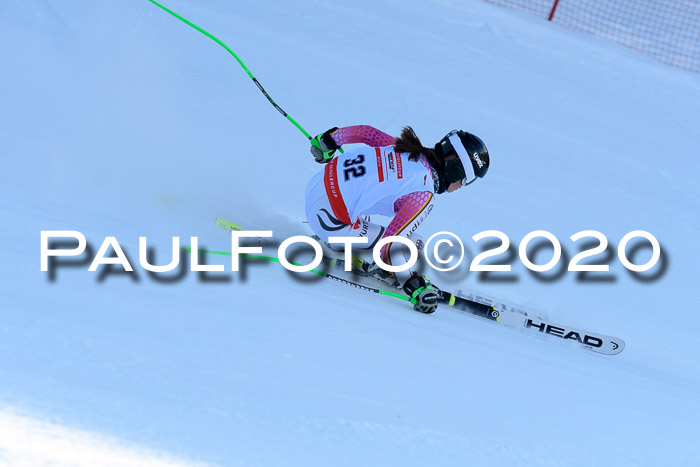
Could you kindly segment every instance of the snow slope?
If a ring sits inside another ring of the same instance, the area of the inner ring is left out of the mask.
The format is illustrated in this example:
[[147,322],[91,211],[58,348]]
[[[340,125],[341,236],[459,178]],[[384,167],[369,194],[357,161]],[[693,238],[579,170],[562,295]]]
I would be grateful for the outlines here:
[[4,410],[0,415],[0,444],[2,465],[34,467],[40,465],[50,465],[56,467],[67,467],[79,465],[97,465],[121,467],[126,465],[143,467],[188,466],[193,464],[180,462],[171,458],[163,458],[162,454],[126,447],[123,442],[45,422],[34,420],[26,416],[21,416]]
[[[457,126],[475,132],[487,142],[493,163],[487,178],[451,196],[441,197],[421,233],[450,230],[465,240],[487,228],[505,231],[515,245],[532,229],[554,232],[571,254],[576,252],[567,237],[583,229],[605,232],[614,248],[625,233],[644,228],[663,244],[666,266],[654,281],[637,280],[613,260],[609,282],[581,282],[572,272],[550,281],[537,279],[515,260],[512,281],[486,282],[475,273],[429,274],[440,286],[478,290],[544,311],[555,321],[622,337],[628,345],[622,354],[609,358],[501,328],[446,309],[423,317],[396,299],[375,296],[322,279],[293,276],[274,264],[251,263],[244,274],[185,275],[183,279],[160,283],[140,269],[134,275],[87,271],[89,260],[57,269],[54,280],[39,270],[40,230],[80,230],[96,252],[105,236],[115,235],[134,264],[138,262],[138,236],[148,236],[160,263],[168,259],[171,236],[198,236],[202,247],[225,250],[229,239],[213,227],[216,216],[285,235],[302,230],[304,184],[317,171],[302,135],[269,105],[233,59],[220,46],[146,2],[62,2],[6,0],[0,6],[0,220],[0,284],[0,403],[6,410],[165,453],[171,459],[225,465],[620,465],[698,465],[697,416],[700,411],[700,318],[695,309],[699,196],[697,191],[700,84],[698,76],[668,67],[618,46],[478,1],[333,2],[169,1],[167,5],[220,38],[237,52],[278,103],[313,134],[334,126],[368,123],[394,135],[410,123],[427,145]],[[13,443],[0,440],[0,462],[12,463]],[[210,256],[207,262],[228,264],[227,258]],[[647,248],[635,260],[641,264],[650,256]]]

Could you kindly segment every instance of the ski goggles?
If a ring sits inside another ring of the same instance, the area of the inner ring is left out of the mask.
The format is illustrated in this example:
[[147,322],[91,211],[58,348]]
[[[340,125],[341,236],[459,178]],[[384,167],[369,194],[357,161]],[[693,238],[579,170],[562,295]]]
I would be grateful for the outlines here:
[[456,153],[460,159],[453,159],[445,161],[445,177],[448,183],[453,183],[461,180],[462,187],[471,183],[477,178],[468,153],[459,136],[459,130],[453,130],[445,136],[441,142],[442,149],[444,154]]

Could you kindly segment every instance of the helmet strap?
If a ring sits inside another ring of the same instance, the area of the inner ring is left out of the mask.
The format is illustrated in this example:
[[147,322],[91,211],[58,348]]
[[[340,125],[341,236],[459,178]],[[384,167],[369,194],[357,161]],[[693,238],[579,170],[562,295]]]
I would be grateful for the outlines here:
[[446,181],[443,176],[441,176],[438,170],[431,164],[431,169],[434,186],[434,193],[439,194],[445,192],[446,188]]
[[445,165],[443,148],[441,144],[437,143],[434,148],[434,152],[437,160],[433,160],[429,159],[431,166],[434,183],[434,190],[436,194],[441,194],[445,192],[448,186],[445,176]]

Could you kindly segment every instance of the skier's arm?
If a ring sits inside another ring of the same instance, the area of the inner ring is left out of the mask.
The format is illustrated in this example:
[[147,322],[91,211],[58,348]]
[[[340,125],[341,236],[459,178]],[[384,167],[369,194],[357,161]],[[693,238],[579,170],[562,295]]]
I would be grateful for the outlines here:
[[337,145],[341,146],[345,144],[363,143],[371,147],[380,147],[393,145],[397,139],[369,125],[357,125],[340,128],[332,132],[331,136]]
[[[429,211],[426,209],[431,205],[433,198],[433,194],[429,191],[423,191],[419,192],[413,192],[403,196],[394,203],[394,209],[396,214],[387,227],[383,237],[396,236],[408,236],[406,232],[414,233],[416,225],[421,222]],[[388,265],[398,266],[407,262],[407,258],[401,244],[391,242],[384,246],[381,251],[382,258]],[[411,270],[394,273],[399,283],[403,284],[411,277]]]
[[[430,211],[433,194],[427,190],[422,192],[414,192],[403,196],[396,201],[394,207],[396,215],[387,228],[385,236],[401,235],[403,233],[407,237],[413,234],[418,225]],[[427,278],[409,270],[394,273],[395,277],[411,300],[415,310],[425,313],[433,313],[437,308],[438,294]],[[399,243],[392,243],[386,245],[381,252],[384,260],[389,265],[398,266],[406,263],[410,255],[405,246]]]
[[342,151],[341,146],[344,144],[363,143],[371,147],[378,147],[389,146],[395,144],[395,138],[373,127],[366,125],[357,125],[341,128],[334,127],[317,136],[311,140],[311,144],[310,151],[316,162],[324,164],[332,160],[336,150]]

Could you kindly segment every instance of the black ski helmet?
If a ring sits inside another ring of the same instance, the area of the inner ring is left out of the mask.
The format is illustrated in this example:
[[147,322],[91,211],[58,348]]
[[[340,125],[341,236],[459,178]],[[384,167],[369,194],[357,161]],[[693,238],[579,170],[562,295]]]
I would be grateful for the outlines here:
[[[453,130],[444,137],[436,146],[436,151],[443,158],[450,154],[456,154],[459,158],[444,161],[444,175],[447,185],[461,180],[463,186],[473,182],[477,178],[483,178],[487,172],[490,164],[490,160],[487,148],[482,140],[477,136],[462,130]],[[468,159],[470,164],[463,165],[463,161]]]

